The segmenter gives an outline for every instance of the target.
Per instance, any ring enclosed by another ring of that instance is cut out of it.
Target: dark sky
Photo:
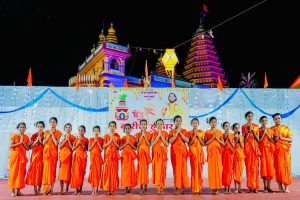
[[[106,33],[111,21],[114,25],[120,44],[156,48],[171,48],[190,38],[198,27],[200,12],[204,1],[198,0],[181,1],[180,4],[173,1],[106,1],[102,0],[94,1],[36,0],[0,0],[0,49],[1,85],[12,85],[15,81],[17,85],[26,85],[26,81],[29,67],[32,67],[33,85],[67,86],[69,77],[76,75],[78,65],[82,63],[89,54],[93,44],[97,43],[104,21],[104,29]],[[268,76],[269,86],[274,88],[289,87],[300,73],[299,58],[300,35],[299,24],[300,15],[295,1],[282,1],[268,0],[268,1],[215,29],[214,34],[214,41],[221,61],[223,65],[231,87],[237,87],[240,81],[241,73],[256,72],[255,78],[259,83],[259,87],[263,86],[264,71]],[[215,0],[205,1],[210,12],[206,19],[206,28],[211,27],[260,2],[260,0],[226,1]],[[144,63],[147,58],[150,71],[154,68],[158,55],[146,50],[147,51],[137,51],[133,65],[133,56],[126,61],[126,73],[141,77],[144,71]],[[176,49],[180,62],[176,70],[181,72],[190,43]],[[135,54],[134,48],[131,54]]]

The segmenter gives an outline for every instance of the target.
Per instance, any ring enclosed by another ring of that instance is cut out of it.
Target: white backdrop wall
[[[0,158],[0,178],[7,177],[8,169],[8,163],[10,134],[16,132],[16,125],[20,122],[25,122],[27,125],[27,134],[30,135],[36,132],[34,125],[36,121],[43,120],[46,124],[45,130],[49,128],[48,121],[50,117],[54,116],[58,118],[58,129],[63,132],[63,125],[70,122],[73,126],[73,132],[76,136],[78,126],[83,124],[87,127],[86,137],[91,137],[92,129],[93,125],[101,125],[101,136],[108,131],[107,126],[108,122],[109,88],[81,88],[78,90],[68,87],[57,87],[53,88],[41,87],[0,87],[0,88],[0,145],[1,149]],[[206,117],[215,116],[218,120],[218,128],[221,129],[221,123],[225,121],[233,123],[237,122],[241,124],[245,124],[244,114],[249,110],[253,112],[255,116],[254,122],[259,125],[258,120],[261,115],[270,115],[276,112],[285,113],[283,121],[293,131],[292,158],[292,175],[300,175],[300,157],[296,157],[300,144],[300,90],[294,89],[225,89],[222,93],[217,89],[187,89],[189,94],[189,111],[190,119],[182,119],[189,120],[195,116],[199,118],[201,130],[206,130],[210,127],[206,122]],[[167,169],[167,176],[172,178],[172,167],[169,158]],[[273,125],[272,117],[268,116],[269,122],[269,127]],[[207,176],[207,164],[204,165],[204,176]],[[133,104],[135,102],[128,102],[128,105]],[[87,173],[89,169],[89,162],[88,160]],[[189,130],[192,127],[184,127]],[[30,156],[30,152],[28,152],[28,157]]]

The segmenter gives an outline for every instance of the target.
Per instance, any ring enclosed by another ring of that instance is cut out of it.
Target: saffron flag
[[[27,81],[27,86],[32,86],[32,78],[31,67],[29,70]]]
[[[223,86],[219,75],[218,78],[217,88],[221,91],[223,90]]]
[[[124,88],[128,88],[128,80],[127,77],[124,81]]]
[[[174,75],[175,73],[176,72],[172,71],[171,84],[173,89],[175,86],[175,82]]]
[[[265,71],[264,84],[264,88],[268,88],[268,84],[266,72]]]
[[[175,86],[175,81],[173,77],[171,81],[172,83],[172,88],[176,87]]]
[[[203,12],[208,12],[208,9],[206,4],[203,4]]]
[[[78,91],[79,87],[79,75],[77,75],[76,80],[76,88]]]
[[[146,59],[145,70],[145,75],[147,79],[148,77],[148,70],[147,61]]]

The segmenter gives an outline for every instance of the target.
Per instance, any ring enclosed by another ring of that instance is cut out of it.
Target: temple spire
[[[215,46],[213,42],[212,35],[211,31],[205,31],[204,26],[204,18],[208,12],[206,6],[203,6],[203,11],[202,9],[200,20],[200,24],[193,37],[184,68],[183,74],[185,79],[193,83],[205,85],[211,87],[217,87],[218,77],[222,83],[224,87],[228,87],[228,83],[222,66],[216,51]]]
[[[108,34],[106,38],[106,41],[112,43],[118,43],[117,37],[116,37],[115,33],[115,29],[113,27],[113,23],[111,23],[111,25],[109,29],[108,30]]]
[[[99,40],[98,45],[99,47],[105,40],[105,36],[103,30],[102,28],[101,33],[99,36]]]

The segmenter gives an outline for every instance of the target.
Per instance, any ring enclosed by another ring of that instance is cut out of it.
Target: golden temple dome
[[[105,40],[105,36],[103,32],[103,28],[100,35],[99,34],[99,39],[98,46],[102,44]]]
[[[113,27],[113,23],[111,23],[111,25],[109,29],[108,30],[108,34],[106,38],[106,41],[112,43],[118,43],[117,37],[116,37],[115,33],[115,29]]]

